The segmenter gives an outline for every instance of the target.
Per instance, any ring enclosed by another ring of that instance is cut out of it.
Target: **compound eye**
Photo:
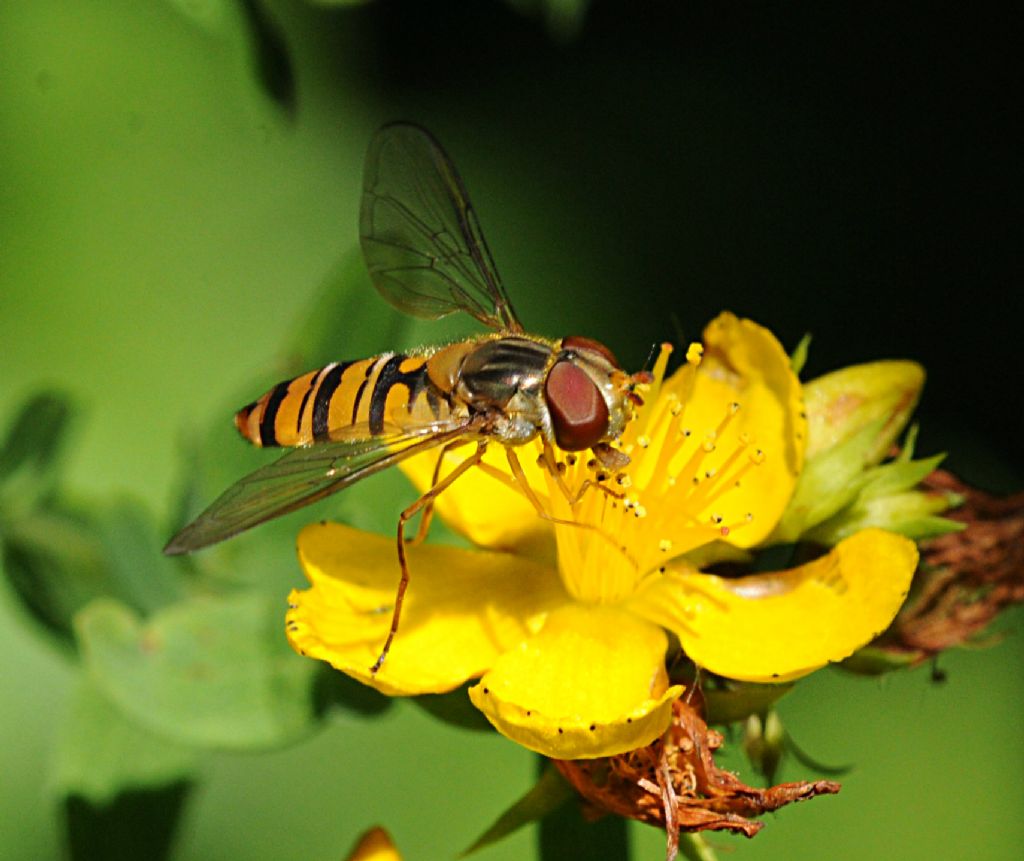
[[[568,336],[562,340],[561,345],[562,349],[569,350],[588,350],[599,354],[609,362],[615,368],[622,369],[616,358],[609,348],[603,344],[595,340],[580,336]]]
[[[561,360],[552,367],[545,383],[545,397],[550,414],[556,442],[561,449],[568,451],[581,451],[589,448],[601,441],[607,432],[609,417],[608,408],[598,387],[584,371],[568,360]]]

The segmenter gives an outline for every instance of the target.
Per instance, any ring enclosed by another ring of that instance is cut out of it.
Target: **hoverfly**
[[[526,333],[512,309],[459,174],[439,143],[424,128],[398,122],[381,128],[372,139],[365,164],[360,219],[360,244],[374,287],[396,308],[414,316],[436,319],[461,310],[483,323],[493,332],[409,355],[390,353],[355,361],[334,363],[279,384],[235,414],[235,423],[244,438],[259,447],[284,446],[292,449],[281,458],[242,478],[171,539],[163,551],[170,555],[195,551],[328,496],[398,462],[431,449],[441,449],[431,488],[400,514],[396,537],[401,572],[390,630],[373,672],[383,664],[398,628],[402,602],[409,578],[404,527],[417,513],[422,514],[417,539],[424,537],[435,497],[480,461],[489,443],[503,444],[513,476],[542,517],[551,520],[527,482],[514,448],[540,436],[543,446],[542,464],[558,475],[553,445],[567,452],[592,451],[597,461],[613,471],[628,463],[628,457],[608,445],[621,434],[640,399],[635,389],[646,376],[625,374],[607,346],[578,335],[552,340]],[[440,481],[442,458],[454,448],[473,443],[474,451]]]

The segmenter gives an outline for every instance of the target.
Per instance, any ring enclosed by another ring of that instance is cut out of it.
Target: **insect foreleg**
[[[425,539],[431,523],[434,509],[435,493],[423,507],[420,522],[415,536],[406,542],[411,545],[418,545]],[[430,486],[431,490],[437,486],[440,479],[440,472],[446,455],[453,450],[467,444],[469,441],[461,439],[449,443],[442,448],[439,454],[433,473]]]
[[[520,489],[534,507],[539,517],[556,525],[571,526],[591,530],[597,533],[610,543],[615,550],[623,555],[632,566],[637,567],[637,562],[624,546],[620,545],[615,538],[595,524],[564,519],[555,517],[546,510],[530,486],[517,455],[512,448],[506,448],[506,454],[511,471]],[[568,500],[572,501],[572,495],[567,495]],[[567,487],[564,491],[569,494]]]
[[[409,571],[406,552],[405,529],[406,523],[418,513],[433,502],[432,501],[467,471],[482,460],[487,444],[487,440],[482,440],[477,443],[477,450],[441,480],[437,482],[417,500],[400,514],[397,530],[397,549],[401,572],[400,580],[397,588],[391,626],[381,653],[370,670],[370,674],[376,674],[383,664],[389,652],[398,629],[404,597],[409,581]]]

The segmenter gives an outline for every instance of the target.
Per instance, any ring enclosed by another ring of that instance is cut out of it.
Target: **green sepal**
[[[812,336],[809,332],[804,334],[790,356],[790,366],[794,374],[798,376],[802,371],[807,361],[810,345],[812,341]]]
[[[319,717],[315,692],[316,664],[302,659],[289,649],[283,634],[280,601],[255,593],[218,597],[197,597],[160,611],[144,624],[126,605],[107,599],[95,600],[75,617],[75,631],[87,671],[109,699],[147,729],[183,744],[237,750],[265,749],[284,745],[309,733]]]
[[[858,493],[861,478],[876,440],[884,423],[884,419],[878,419],[830,448],[821,451],[816,457],[808,459],[798,479],[794,493],[781,519],[768,543],[782,543],[796,541],[809,530],[828,519],[851,503]]]
[[[923,654],[914,652],[900,652],[892,651],[873,645],[869,645],[859,650],[838,665],[841,669],[858,675],[871,676],[880,676],[890,672],[907,669],[912,667],[921,660]]]
[[[482,834],[466,849],[458,857],[465,857],[501,840],[528,824],[540,820],[566,803],[576,793],[553,766],[548,765],[543,771],[536,784],[523,796],[509,808]]]
[[[745,720],[750,716],[764,713],[793,688],[794,683],[772,684],[761,684],[723,680],[724,686],[715,688],[706,683],[702,688],[708,724],[726,725]]]
[[[959,497],[954,494],[928,493],[912,489],[939,466],[945,455],[938,455],[923,460],[896,460],[868,469],[853,483],[856,493],[847,506],[833,516],[805,533],[807,539],[830,547],[859,530],[870,527],[879,527],[919,540],[962,530],[963,523],[936,516],[959,502]]]

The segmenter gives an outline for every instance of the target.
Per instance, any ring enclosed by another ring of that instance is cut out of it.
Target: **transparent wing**
[[[360,219],[361,245],[369,273],[377,290],[395,307],[416,317],[439,318],[460,310],[468,313],[495,331],[523,332],[505,291],[462,182],[452,162],[431,134],[416,125],[397,123],[380,128],[372,140],[366,158]]]
[[[173,555],[190,552],[219,542],[275,517],[285,514],[324,498],[366,477],[389,467],[408,457],[470,434],[475,429],[469,421],[443,429],[432,428],[409,433],[399,433],[355,440],[346,440],[293,449],[276,461],[253,472],[230,487],[193,521],[173,537],[164,549],[164,554]]]

